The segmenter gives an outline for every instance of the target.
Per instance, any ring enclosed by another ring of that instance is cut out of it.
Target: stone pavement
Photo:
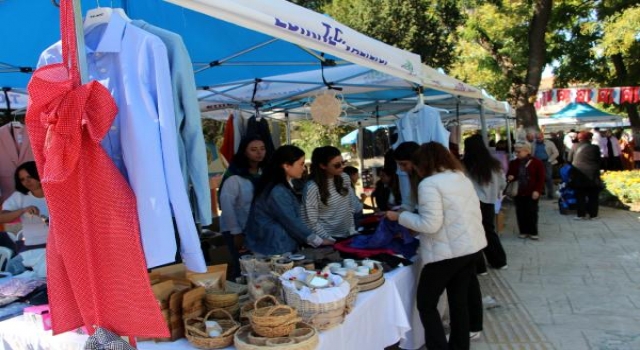
[[[485,329],[480,339],[472,341],[471,350],[493,349],[624,350],[640,350],[640,214],[601,206],[599,220],[573,221],[575,215],[559,215],[557,201],[541,200],[539,225],[540,241],[518,238],[514,207],[507,207],[506,224],[501,236],[508,258],[509,269],[505,270],[490,270],[489,275],[480,277],[484,295],[492,295],[500,306],[485,311]]]

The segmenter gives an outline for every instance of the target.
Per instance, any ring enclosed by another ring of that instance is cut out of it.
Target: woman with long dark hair
[[[243,231],[246,224],[254,194],[255,186],[260,178],[265,163],[266,149],[264,141],[259,136],[249,136],[242,139],[237,151],[223,177],[219,192],[219,198],[221,211],[220,222],[220,228],[227,244],[233,263],[232,278],[240,276],[239,255],[244,243],[244,236]]]
[[[297,251],[301,244],[307,244],[314,246],[333,243],[316,235],[303,223],[300,211],[301,201],[292,184],[293,179],[300,179],[304,171],[305,154],[300,148],[290,145],[285,145],[276,150],[264,172],[262,179],[257,186],[255,198],[245,230],[247,247],[255,253],[267,255],[280,254]]]
[[[353,195],[349,176],[343,172],[344,165],[340,150],[332,146],[324,146],[314,149],[312,155],[311,172],[303,193],[303,217],[305,222],[312,230],[316,234],[326,239],[334,237],[346,237],[356,233],[353,215],[356,209],[351,200]]]
[[[0,223],[10,223],[19,218],[22,224],[22,230],[24,237],[24,246],[16,248],[21,251],[40,248],[44,248],[46,244],[49,232],[48,219],[49,213],[39,175],[34,161],[30,161],[24,163],[17,167],[14,174],[15,186],[16,191],[7,198],[3,204],[3,208],[0,214]]]
[[[398,220],[400,224],[418,233],[420,238],[419,255],[423,265],[419,280],[416,298],[418,310],[424,329],[427,349],[469,349],[471,327],[481,327],[481,315],[476,315],[476,320],[470,319],[470,313],[481,308],[482,303],[475,268],[479,252],[486,246],[479,201],[471,181],[464,175],[461,163],[443,146],[435,141],[424,144],[414,153],[412,163],[420,179],[417,189],[418,212],[404,211],[386,211],[386,217],[390,220]],[[446,288],[450,312],[451,337],[447,340],[440,315],[437,308],[438,300]],[[471,325],[472,321],[480,324]]]
[[[497,269],[505,269],[507,266],[507,258],[499,237],[495,230],[495,203],[501,196],[502,192],[506,186],[505,174],[503,173],[501,163],[491,155],[481,135],[476,134],[465,139],[464,144],[464,154],[463,163],[466,169],[466,173],[471,180],[480,201],[480,207],[482,215],[482,222],[488,245],[483,252],[490,266]],[[486,274],[487,268],[484,259],[480,258],[478,263],[477,272],[480,274]]]
[[[384,168],[378,168],[377,173],[379,179],[376,183],[375,189],[372,194],[372,196],[375,200],[375,205],[379,211],[386,211],[402,204],[402,199],[399,186],[397,174]]]

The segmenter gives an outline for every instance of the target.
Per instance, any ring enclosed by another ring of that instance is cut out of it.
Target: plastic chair
[[[4,247],[0,246],[0,271],[5,271],[6,265],[9,259],[11,259],[11,258],[13,254],[12,250],[6,247]]]

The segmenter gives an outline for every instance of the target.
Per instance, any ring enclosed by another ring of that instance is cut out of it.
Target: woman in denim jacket
[[[301,202],[299,195],[295,193],[292,184],[292,180],[301,178],[304,170],[305,153],[299,148],[288,144],[277,149],[271,159],[256,190],[255,198],[245,230],[247,247],[255,253],[267,255],[279,254],[296,251],[301,244],[308,244],[314,247],[325,244],[331,244],[332,241],[324,239],[315,234],[303,223],[300,211]]]

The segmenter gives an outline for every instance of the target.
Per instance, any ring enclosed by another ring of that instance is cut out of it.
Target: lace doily
[[[337,124],[339,118],[343,112],[342,105],[342,100],[336,96],[336,93],[330,90],[326,90],[321,94],[317,95],[313,102],[309,105],[312,118],[317,123],[328,126],[335,125]]]

